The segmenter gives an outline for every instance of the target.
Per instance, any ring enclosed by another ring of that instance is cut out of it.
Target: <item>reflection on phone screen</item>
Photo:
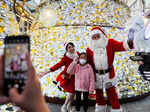
[[[6,44],[5,45],[5,57],[4,66],[5,64],[4,71],[5,89],[7,89],[7,90],[13,87],[17,88],[19,91],[20,93],[23,90],[25,83],[26,78],[27,80],[27,74],[28,68],[26,58],[26,54],[28,51],[29,47],[29,43],[25,42],[24,43],[22,42],[18,42],[22,40],[16,40],[15,42],[13,41],[14,42],[9,42]]]

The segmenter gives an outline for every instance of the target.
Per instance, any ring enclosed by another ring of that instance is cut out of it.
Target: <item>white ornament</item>
[[[57,20],[57,16],[55,12],[56,11],[54,11],[50,8],[45,8],[41,10],[39,17],[39,22],[45,26],[45,27],[54,26],[56,24]]]

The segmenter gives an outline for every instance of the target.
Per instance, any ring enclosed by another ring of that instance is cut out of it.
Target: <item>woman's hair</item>
[[[69,42],[66,46],[65,50],[66,48],[66,52],[67,50],[69,45],[73,46],[74,47],[76,46],[71,42]]]
[[[66,53],[65,51],[64,56],[66,56],[67,50],[69,45],[73,46],[74,47],[76,46],[71,42],[69,42],[66,46],[65,50],[66,48]]]

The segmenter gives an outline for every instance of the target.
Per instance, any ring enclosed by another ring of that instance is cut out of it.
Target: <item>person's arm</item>
[[[126,51],[132,49],[133,49],[133,41],[132,40],[128,40],[123,42],[120,42],[116,40],[112,39],[110,39],[112,46],[113,51],[115,52]]]
[[[61,59],[58,63],[51,67],[48,71],[44,72],[41,74],[38,75],[41,77],[42,77],[51,72],[53,72],[57,70],[63,66],[65,65],[65,61],[64,57],[62,58]]]
[[[59,69],[63,66],[65,65],[65,57],[62,57],[64,58],[60,58],[62,59],[56,64],[50,68],[50,71],[55,71]]]
[[[95,88],[95,75],[91,66],[90,67],[89,77],[90,79],[90,86],[89,91],[90,93],[94,92]]]
[[[77,61],[78,60],[74,60],[69,66],[67,70],[67,73],[70,74],[74,75],[76,71]]]
[[[47,74],[51,72],[52,72],[54,71],[50,68],[49,70],[45,72],[41,75],[42,77]]]

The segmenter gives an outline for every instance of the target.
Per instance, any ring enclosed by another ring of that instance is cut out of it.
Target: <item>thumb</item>
[[[20,104],[22,101],[21,95],[19,94],[16,88],[12,88],[11,90],[10,88],[9,94],[10,100],[17,105],[21,105]]]

